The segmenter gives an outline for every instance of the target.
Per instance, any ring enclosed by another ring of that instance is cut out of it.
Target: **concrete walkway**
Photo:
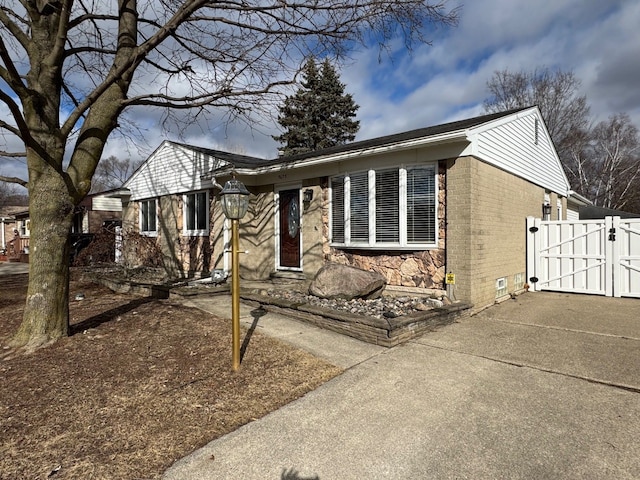
[[[166,472],[163,479],[288,479],[497,479],[640,479],[640,300],[545,293],[529,293],[394,349],[383,349],[333,334],[270,313],[261,317],[245,306],[241,312],[245,324],[306,349],[349,370],[304,397],[213,442],[180,461]],[[224,298],[194,300],[194,306],[228,317],[231,307]]]
[[[27,274],[29,271],[29,263],[13,262],[0,262],[0,276],[8,275],[21,274]]]

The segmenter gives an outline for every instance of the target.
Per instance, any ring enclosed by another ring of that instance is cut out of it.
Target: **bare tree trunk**
[[[12,340],[12,346],[24,346],[31,350],[46,344],[68,334],[69,324],[68,292],[69,288],[69,250],[68,240],[73,215],[74,205],[62,175],[40,159],[28,163],[45,167],[41,170],[30,175],[29,190],[29,210],[31,229],[29,261],[29,284],[22,324]],[[27,155],[38,155],[32,151]]]

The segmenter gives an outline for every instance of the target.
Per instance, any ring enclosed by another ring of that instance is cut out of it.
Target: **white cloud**
[[[595,122],[624,110],[640,128],[640,91],[637,80],[640,76],[640,2],[628,0],[558,0],[542,3],[529,0],[485,0],[464,3],[460,25],[454,28],[437,28],[429,30],[433,46],[418,46],[410,57],[400,42],[391,44],[392,60],[382,53],[380,63],[377,49],[356,51],[341,73],[341,78],[359,106],[358,116],[362,126],[357,139],[370,138],[481,114],[483,101],[487,95],[486,84],[496,70],[529,71],[542,66],[572,70],[582,82],[582,93],[586,94]],[[262,157],[275,157],[278,145],[270,137],[278,132],[277,125],[255,114],[250,126],[244,123],[226,124],[223,112],[214,112],[199,124],[182,125],[182,139],[175,128],[169,134],[162,131],[159,111],[151,109],[137,109],[129,115],[143,130],[144,141],[111,137],[104,155],[149,155],[165,138]],[[0,159],[0,172],[7,174],[6,161]],[[10,171],[24,170],[23,164]]]
[[[464,5],[459,27],[437,32],[431,47],[424,46],[416,50],[413,56],[404,55],[393,65],[386,60],[375,68],[370,55],[359,55],[357,62],[347,68],[343,75],[360,106],[361,139],[453,120],[482,113],[482,103],[487,95],[486,83],[496,70],[531,71],[542,66],[573,71],[582,83],[581,93],[586,95],[596,122],[618,111],[627,111],[640,127],[640,90],[636,87],[640,74],[640,30],[640,3],[627,1],[568,0],[544,3],[521,0],[488,0],[480,2],[469,2]],[[403,95],[399,95],[397,86],[410,86]]]

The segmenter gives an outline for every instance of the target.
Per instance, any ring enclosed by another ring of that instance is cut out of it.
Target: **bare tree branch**
[[[0,129],[2,129],[6,130],[19,138],[22,138],[20,130],[14,126],[9,124],[4,121],[0,120]]]
[[[4,157],[13,158],[26,158],[27,154],[26,152],[16,152],[0,151],[0,156]]]
[[[10,183],[16,184],[20,185],[24,187],[28,187],[28,182],[22,179],[15,177],[7,177],[0,175],[0,181]]]
[[[20,74],[19,74],[9,53],[2,37],[0,37],[0,58],[4,64],[4,68],[0,68],[0,77],[15,91],[17,95],[21,96],[25,94],[26,90],[22,81]]]
[[[0,8],[0,23],[6,27],[14,38],[16,39],[25,50],[27,50],[30,44],[31,40],[15,22],[11,20],[11,19],[7,13],[9,11],[14,18],[20,18],[12,10],[4,8]],[[28,26],[28,20],[27,22],[25,18],[24,24]]]
[[[30,137],[29,130],[23,117],[20,108],[10,96],[0,89],[0,101],[6,104],[10,111],[17,125],[18,133],[19,138],[26,142]]]
[[[178,11],[173,16],[158,32],[136,49],[134,54],[130,55],[119,63],[114,62],[114,67],[109,73],[103,82],[90,93],[77,107],[69,116],[62,126],[61,131],[65,137],[70,133],[74,125],[81,117],[109,87],[126,75],[131,76],[134,70],[145,57],[151,51],[169,36],[172,30],[176,28],[205,3],[204,0],[193,0],[182,5]]]

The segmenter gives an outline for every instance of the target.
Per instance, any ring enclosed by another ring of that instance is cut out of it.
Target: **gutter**
[[[420,147],[424,145],[443,143],[451,143],[462,140],[468,141],[468,130],[459,130],[459,131],[422,138],[387,144],[380,146],[366,147],[355,150],[349,150],[333,154],[327,154],[296,161],[289,163],[285,161],[272,165],[262,167],[250,168],[236,168],[232,165],[228,165],[216,170],[211,171],[201,177],[209,179],[216,175],[221,175],[234,173],[238,175],[255,176],[264,174],[278,172],[287,169],[293,169],[313,166],[353,159],[360,156],[381,154],[400,149],[407,149]]]
[[[121,199],[131,197],[131,190],[127,188],[122,188],[115,190],[106,195],[105,196],[109,198],[117,198]]]
[[[568,198],[572,200],[579,205],[590,206],[588,205],[593,205],[593,202],[588,199],[585,197],[572,190],[571,189],[568,193]]]

